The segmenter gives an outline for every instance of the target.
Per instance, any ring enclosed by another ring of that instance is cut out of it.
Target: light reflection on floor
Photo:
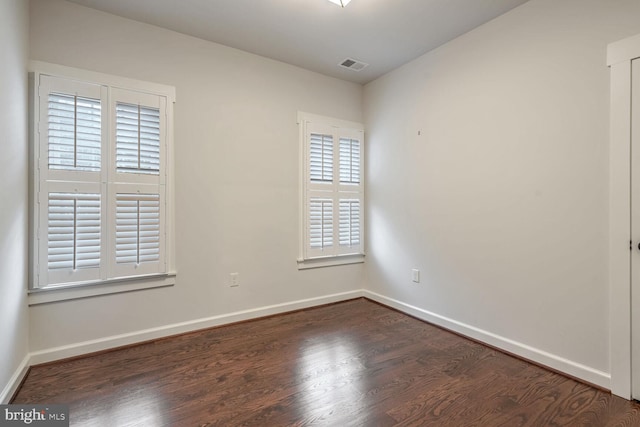
[[[163,421],[164,409],[162,403],[163,399],[158,396],[156,392],[143,387],[130,389],[110,401],[108,405],[97,405],[89,402],[83,407],[75,407],[71,415],[71,425],[86,427],[111,427],[115,426],[140,427],[159,427],[167,425]]]
[[[303,419],[314,419],[319,416],[330,416],[336,408],[336,402],[342,402],[341,406],[360,406],[367,388],[364,382],[366,380],[365,369],[360,360],[361,350],[354,342],[350,335],[342,333],[316,337],[306,341],[305,345],[300,350],[300,355],[298,359],[297,372],[299,387],[296,397],[300,410],[299,416]]]

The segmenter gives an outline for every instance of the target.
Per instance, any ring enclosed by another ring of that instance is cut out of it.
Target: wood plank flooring
[[[323,307],[211,329],[73,360],[33,367],[12,403],[69,403],[72,426],[356,426],[640,426],[640,405],[620,398],[463,338],[365,299],[358,299]]]

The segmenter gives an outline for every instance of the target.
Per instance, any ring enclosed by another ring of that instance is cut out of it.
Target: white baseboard
[[[0,394],[0,404],[7,404],[17,390],[31,365],[30,360],[30,356],[31,355],[27,354],[22,361],[14,373],[5,387]]]
[[[363,290],[342,293],[329,295],[262,307],[174,324],[118,335],[43,350],[30,353],[29,365],[34,365],[109,349],[183,333],[261,317],[352,299],[362,297]]]
[[[598,386],[609,390],[611,385],[611,378],[609,374],[530,346],[448,318],[411,305],[367,290],[363,290],[363,296],[370,299],[420,319],[479,341],[534,362]]]

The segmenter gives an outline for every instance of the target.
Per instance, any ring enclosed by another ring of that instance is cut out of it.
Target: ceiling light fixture
[[[351,0],[328,0],[331,2],[335,4],[339,5],[344,8]]]

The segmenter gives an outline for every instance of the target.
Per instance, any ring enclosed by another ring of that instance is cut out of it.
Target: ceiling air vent
[[[350,58],[347,58],[338,65],[342,67],[356,72],[360,71],[368,66],[369,64]]]

